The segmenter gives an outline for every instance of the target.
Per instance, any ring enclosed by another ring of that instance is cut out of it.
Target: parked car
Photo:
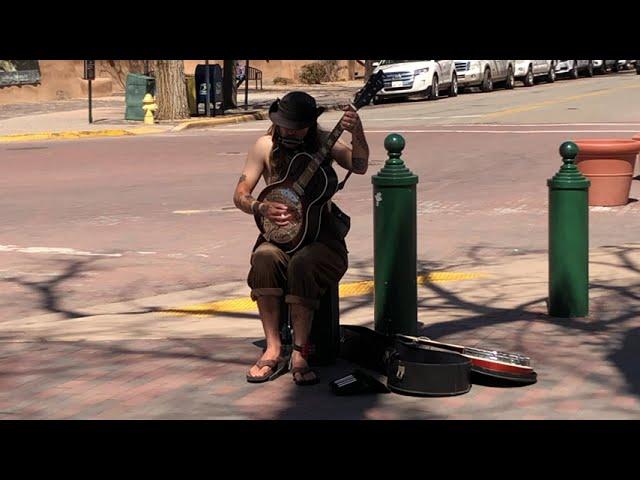
[[[578,78],[581,72],[586,74],[587,76],[592,77],[594,73],[594,66],[592,60],[559,60],[556,65],[555,70],[557,75],[567,75],[571,78],[575,79]]]
[[[478,86],[485,92],[492,91],[495,84],[500,84],[508,89],[513,89],[515,85],[515,60],[455,60],[455,68],[458,78],[459,87],[464,88]]]
[[[640,75],[640,60],[636,60],[635,63],[635,69],[637,74]]]
[[[601,74],[605,74],[609,69],[613,70],[614,68],[617,69],[617,65],[618,61],[616,60],[593,60],[593,66],[596,71]]]
[[[556,60],[516,60],[515,69],[515,79],[523,82],[525,86],[533,86],[535,82],[536,78],[542,78],[550,83],[554,82],[556,78],[555,66]]]
[[[417,96],[433,100],[438,99],[444,90],[448,96],[458,96],[458,79],[452,60],[382,60],[375,65],[374,73],[383,71],[384,86],[373,99],[373,103],[377,104],[387,99],[404,98]]]
[[[615,67],[614,71],[626,70],[629,69],[633,69],[636,62],[636,60],[617,60],[616,69]]]

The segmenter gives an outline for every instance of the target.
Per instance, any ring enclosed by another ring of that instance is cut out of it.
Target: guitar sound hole
[[[302,205],[298,196],[292,189],[274,189],[264,200],[283,204],[287,206],[290,214],[292,217],[286,226],[280,226],[265,218],[263,224],[267,238],[274,242],[283,244],[291,242],[298,234],[301,228],[302,222]]]

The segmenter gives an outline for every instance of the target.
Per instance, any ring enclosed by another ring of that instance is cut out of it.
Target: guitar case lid
[[[348,361],[369,369],[378,373],[386,375],[387,371],[385,361],[387,349],[391,346],[392,342],[391,338],[366,327],[353,325],[340,325],[340,357]]]
[[[471,388],[471,360],[460,354],[394,338],[392,345],[388,351],[387,366],[387,385],[390,390],[396,393],[413,396],[452,396],[467,393]]]

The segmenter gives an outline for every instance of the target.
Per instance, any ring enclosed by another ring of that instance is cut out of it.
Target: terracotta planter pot
[[[633,137],[631,138],[634,140],[640,142],[640,132]],[[640,162],[640,160],[639,159],[636,163],[636,172],[639,170],[638,165]],[[639,153],[638,158],[640,158],[640,154]],[[634,173],[634,177],[636,174],[637,173]]]
[[[575,162],[579,170],[592,182],[589,191],[589,206],[615,206],[627,204],[637,155],[640,151],[640,142],[629,139],[587,139],[574,142],[578,145],[579,152]]]

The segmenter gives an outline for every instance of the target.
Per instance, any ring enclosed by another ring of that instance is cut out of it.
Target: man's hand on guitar
[[[362,124],[359,116],[357,112],[353,110],[351,106],[345,108],[345,113],[342,118],[341,123],[341,127],[345,130],[351,133],[354,133],[354,131],[362,131]]]
[[[259,210],[263,217],[267,218],[274,223],[279,226],[286,226],[292,218],[287,206],[283,204],[275,202],[265,201],[259,206]]]

